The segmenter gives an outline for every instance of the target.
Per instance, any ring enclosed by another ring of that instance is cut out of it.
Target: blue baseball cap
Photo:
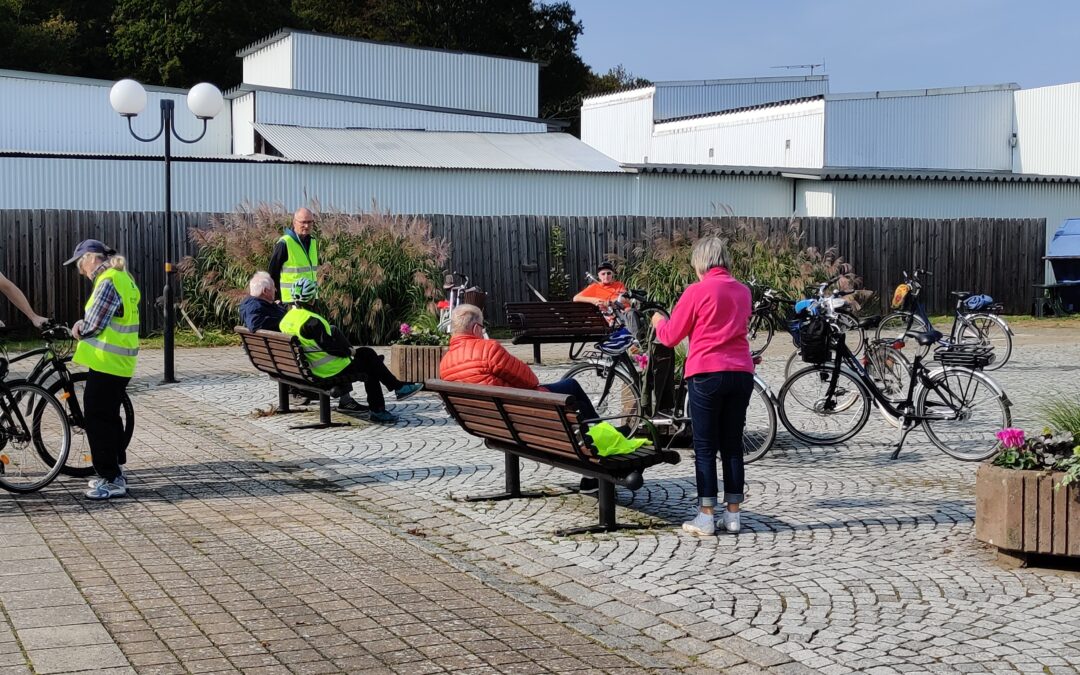
[[[84,255],[88,253],[96,253],[105,256],[110,256],[116,254],[116,250],[95,239],[87,239],[78,244],[74,251],[73,256],[62,264],[66,265],[74,263]]]

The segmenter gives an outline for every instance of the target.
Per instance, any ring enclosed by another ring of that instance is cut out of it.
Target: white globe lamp
[[[122,116],[131,117],[138,115],[145,109],[147,101],[146,91],[140,83],[131,79],[124,79],[115,83],[110,90],[110,103],[114,110]]]
[[[204,82],[194,85],[187,95],[187,104],[192,113],[197,117],[204,120],[214,118],[222,109],[224,105],[223,95],[219,89],[212,84]]]

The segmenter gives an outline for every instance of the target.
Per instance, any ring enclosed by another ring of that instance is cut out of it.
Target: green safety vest
[[[133,278],[128,272],[109,268],[103,271],[95,278],[93,291],[83,310],[89,312],[105,279],[111,280],[121,299],[123,307],[123,315],[112,317],[104,328],[93,337],[80,338],[72,360],[96,371],[129,378],[134,375],[139,347],[139,303],[141,294]]]
[[[278,240],[285,243],[287,249],[288,257],[281,270],[279,283],[282,301],[288,303],[293,301],[292,288],[300,278],[306,277],[316,282],[316,272],[318,265],[318,254],[316,241],[313,237],[309,239],[309,246],[307,252],[297,239],[289,235],[284,235]]]
[[[300,334],[301,327],[311,318],[316,318],[322,323],[328,335],[331,331],[331,327],[327,320],[315,313],[303,308],[292,307],[280,321],[280,331],[289,335],[296,336],[301,344],[301,348],[309,362],[312,372],[316,377],[325,378],[330,378],[344,370],[351,362],[351,358],[334,356],[327,353],[313,340],[305,338]]]

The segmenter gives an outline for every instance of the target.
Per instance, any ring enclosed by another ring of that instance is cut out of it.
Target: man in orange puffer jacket
[[[566,379],[553,383],[540,385],[538,378],[527,364],[512,355],[497,341],[483,337],[483,313],[477,306],[462,304],[453,310],[451,317],[451,329],[452,335],[448,351],[441,360],[439,370],[441,379],[455,382],[538,390],[575,396],[582,419],[596,419],[598,416],[591,402],[579,383],[572,379]],[[589,493],[598,491],[598,480],[593,478],[581,478],[580,492]]]

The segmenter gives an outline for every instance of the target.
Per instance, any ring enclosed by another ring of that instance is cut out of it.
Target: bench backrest
[[[313,379],[309,366],[301,351],[298,341],[292,336],[277,332],[262,330],[253,333],[243,326],[238,326],[233,329],[241,337],[244,348],[253,364],[258,370],[276,377],[285,377],[303,381]]]
[[[464,384],[438,380],[428,380],[425,384],[427,390],[439,394],[451,415],[466,432],[498,444],[517,446],[559,456],[564,460],[592,463],[596,457],[595,449],[583,443],[578,432],[578,414],[573,396],[504,387]]]
[[[568,302],[509,302],[504,305],[508,323],[515,336],[581,336],[600,337],[610,333],[610,325],[597,307],[588,303]]]

